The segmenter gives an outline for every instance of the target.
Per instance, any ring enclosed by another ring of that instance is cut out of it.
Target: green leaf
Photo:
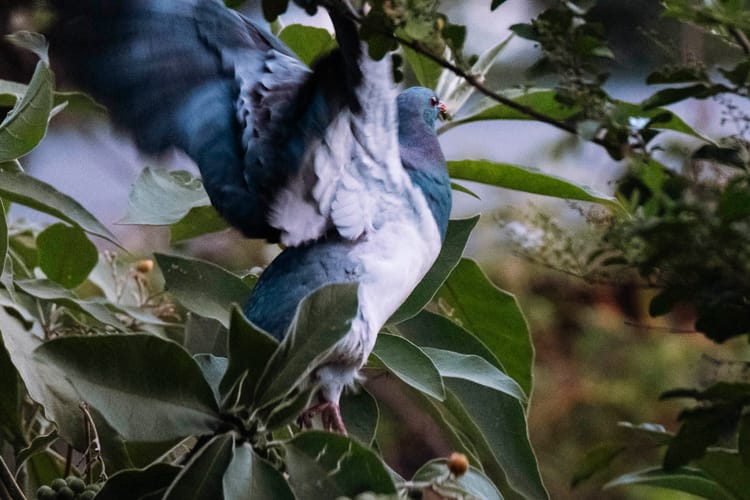
[[[100,322],[106,325],[112,326],[118,330],[123,331],[127,329],[120,319],[101,302],[80,299],[74,292],[65,288],[58,284],[48,280],[31,280],[20,280],[15,282],[16,287],[31,296],[45,301],[49,301],[67,308],[73,311],[78,311],[88,315]]]
[[[193,356],[193,358],[200,368],[203,374],[204,378],[211,388],[214,394],[217,404],[221,403],[221,397],[219,385],[226,372],[228,363],[227,358],[215,356],[211,354],[200,353]]]
[[[172,482],[180,471],[180,467],[164,463],[156,463],[143,469],[132,469],[119,471],[109,477],[100,491],[96,496],[97,500],[126,500],[152,498],[160,498],[163,493]]]
[[[267,365],[261,380],[258,384],[255,399],[259,407],[284,397],[306,380],[309,376],[328,357],[335,346],[351,329],[352,323],[358,312],[358,283],[327,285],[310,294],[300,303],[294,319],[285,337]]]
[[[406,300],[390,318],[387,324],[396,324],[415,316],[427,305],[434,296],[458,263],[464,250],[471,232],[479,220],[479,215],[466,219],[456,219],[449,222],[447,233],[441,251],[432,267]]]
[[[184,327],[185,331],[183,345],[191,354],[209,353],[218,356],[227,357],[227,329],[214,319],[206,318],[192,314],[190,314],[187,319]]]
[[[432,89],[436,88],[439,80],[443,71],[442,67],[427,57],[403,45],[403,53],[417,80],[421,86]]]
[[[53,103],[54,77],[47,61],[41,60],[37,63],[35,71],[24,95],[0,124],[0,163],[16,159],[30,152],[41,140],[45,134]]]
[[[450,114],[459,114],[462,108],[476,91],[476,88],[469,83],[466,79],[454,74],[448,70],[443,70],[440,76],[439,82],[435,88],[436,94],[447,107]],[[481,54],[470,70],[471,74],[480,79],[485,77],[491,68],[496,58],[507,46],[514,35],[512,34],[507,37],[485,51]]]
[[[750,500],[750,467],[744,464],[739,454],[733,451],[715,449],[708,452],[703,458],[696,462],[697,466],[718,483],[722,487],[730,492],[733,497],[740,500]]]
[[[223,478],[224,500],[291,500],[295,498],[288,484],[281,473],[266,461],[261,458],[254,452],[249,444],[244,443],[234,448],[233,457],[227,468]]]
[[[614,459],[627,449],[624,445],[605,443],[587,451],[584,457],[576,466],[571,482],[570,487],[575,488],[582,483],[601,471],[607,469]]]
[[[222,218],[212,205],[192,207],[185,216],[177,222],[170,226],[170,243],[174,244],[206,234],[222,231],[228,228],[229,224]]]
[[[507,0],[492,0],[491,6],[491,10],[493,10],[493,11],[505,2]]]
[[[564,121],[578,113],[578,109],[561,104],[556,98],[556,92],[552,90],[533,89],[522,92],[507,93],[506,96],[517,104],[530,108],[551,118]],[[441,134],[462,124],[486,120],[534,120],[525,113],[487,98],[482,100],[471,110],[467,109],[467,116],[452,120],[441,127],[437,133]]]
[[[239,396],[239,403],[249,405],[255,392],[259,381],[269,361],[278,347],[280,343],[268,334],[257,328],[249,322],[239,308],[235,307],[232,310],[228,339],[227,350],[229,365],[220,385],[221,394],[225,396],[241,377],[245,376]]]
[[[37,436],[33,440],[28,446],[19,451],[16,457],[16,468],[20,469],[25,462],[33,456],[48,449],[50,445],[56,441],[59,437],[57,430],[51,430],[49,433]]]
[[[0,335],[13,363],[31,398],[44,407],[46,417],[56,423],[61,436],[85,449],[81,420],[81,412],[77,405],[80,398],[68,381],[65,374],[58,366],[41,363],[33,354],[34,350],[42,344],[42,340],[29,330],[15,317],[7,313],[5,308],[0,307]]]
[[[714,405],[707,407],[699,407],[689,410],[683,411],[680,417],[682,424],[679,430],[669,444],[664,459],[663,466],[665,470],[670,471],[675,469],[703,456],[708,446],[715,444],[724,430],[735,426],[739,418],[739,414],[734,405]]]
[[[193,500],[214,500],[218,498],[223,498],[223,485],[224,475],[233,457],[234,439],[231,433],[214,436],[208,443],[195,454],[180,472],[164,494],[163,500],[183,500],[189,498]]]
[[[463,379],[504,393],[517,399],[524,404],[529,400],[520,385],[514,380],[480,356],[462,354],[446,350],[424,347],[422,351],[427,354],[437,368],[442,377]]]
[[[441,349],[469,355],[478,355],[505,373],[505,371],[502,364],[483,342],[466,330],[446,317],[427,311],[422,311],[419,315],[395,326],[390,326],[388,330],[394,330],[423,348],[430,348]]]
[[[363,388],[360,388],[358,392],[354,394],[350,392],[344,395],[341,401],[340,408],[343,421],[346,422],[347,430],[350,436],[359,440],[366,445],[372,445],[376,435],[380,412],[377,402],[373,396]]]
[[[570,199],[598,203],[618,211],[623,211],[623,207],[619,203],[615,197],[599,193],[586,186],[581,186],[553,175],[543,173],[536,169],[503,163],[498,163],[485,160],[464,160],[460,161],[448,161],[449,175],[454,178],[468,180],[509,189],[565,199]]]
[[[290,482],[293,490],[298,498],[336,498],[341,496],[352,497],[365,492],[395,495],[396,491],[392,478],[379,458],[374,452],[348,437],[319,431],[313,431],[300,434],[284,445]]]
[[[409,385],[422,392],[442,401],[446,397],[442,379],[438,370],[433,362],[421,349],[404,338],[380,332],[372,353],[395,375]]]
[[[490,282],[476,263],[468,259],[462,259],[438,294],[439,299],[447,306],[450,318],[480,339],[501,362],[507,374],[519,383],[526,394],[531,394],[532,378],[533,350],[526,321],[514,296],[498,288]]]
[[[643,485],[656,487],[676,491],[680,491],[711,500],[727,500],[736,499],[730,493],[700,470],[694,468],[682,467],[668,473],[659,468],[651,468],[627,474],[620,476],[604,485],[604,490],[622,486]]]
[[[439,485],[437,491],[445,491],[454,495],[447,498],[463,498],[468,495],[481,500],[502,500],[503,497],[494,484],[486,477],[482,471],[472,466],[459,479],[452,476],[445,480],[449,475],[446,459],[434,459],[425,464],[413,475],[412,482],[428,482]]]
[[[311,66],[312,63],[329,52],[337,46],[336,39],[325,29],[312,27],[299,24],[293,24],[286,27],[280,32],[279,37],[307,66]]]
[[[232,304],[244,304],[250,296],[251,290],[239,277],[214,264],[202,260],[163,254],[154,254],[165,280],[165,288],[186,308],[204,317],[215,319],[222,323],[225,327],[229,326],[230,311]],[[195,285],[200,282],[200,286]]]
[[[128,211],[126,216],[118,222],[122,224],[167,225],[177,223],[187,215],[191,209],[210,205],[210,201],[201,180],[186,171],[169,171],[158,169],[144,168],[130,191]]]
[[[56,478],[64,477],[65,465],[65,460],[57,453],[51,450],[46,451],[32,456],[24,465],[25,476],[23,482],[23,489],[28,492],[33,492],[43,485],[48,485]]]
[[[47,184],[39,180],[19,172],[15,172],[7,169],[7,164],[0,164],[0,196],[5,199],[34,209],[53,216],[80,228],[89,233],[119,245],[115,236],[89,212],[76,201]]]
[[[57,223],[50,226],[39,234],[37,238],[37,245],[40,267],[49,279],[67,288],[72,289],[83,283],[98,261],[98,252],[96,246],[89,240],[81,229],[61,223]]]
[[[720,84],[708,84],[700,83],[684,87],[663,89],[657,92],[642,102],[641,105],[644,109],[650,109],[671,104],[691,98],[703,99],[717,95],[726,92],[732,92],[730,88]]]
[[[746,467],[750,467],[750,414],[747,414],[742,417],[740,421],[738,441],[738,450],[743,463]]]
[[[273,21],[280,15],[286,12],[289,0],[262,0],[262,9],[264,18],[269,22]]]
[[[510,492],[504,491],[502,484],[526,498],[549,498],[542,482],[534,453],[530,445],[523,407],[516,399],[483,386],[459,379],[446,379],[445,383],[448,394],[444,405],[455,425],[469,440],[478,453],[486,473],[507,497]]]
[[[0,274],[4,272],[6,259],[8,255],[9,239],[7,221],[5,208],[1,202],[0,205]]]
[[[21,413],[24,397],[23,386],[15,367],[5,346],[0,336],[0,371],[3,375],[0,379],[0,441],[8,442],[17,448],[25,446],[26,442],[24,432],[23,419]]]
[[[58,338],[41,345],[35,352],[35,358],[42,363],[54,366],[63,371],[82,399],[97,410],[102,416],[125,440],[140,441],[165,441],[194,434],[205,434],[216,430],[221,423],[213,393],[196,363],[185,350],[175,343],[150,335],[118,335]]]

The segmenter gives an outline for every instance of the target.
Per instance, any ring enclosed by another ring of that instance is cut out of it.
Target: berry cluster
[[[103,483],[92,483],[87,485],[82,479],[74,476],[70,476],[65,479],[61,478],[54,479],[49,485],[41,486],[37,491],[36,496],[37,500],[93,500],[101,488]]]

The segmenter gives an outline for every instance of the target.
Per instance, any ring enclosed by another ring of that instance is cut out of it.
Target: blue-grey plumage
[[[333,20],[339,47],[307,68],[278,39],[217,0],[51,0],[59,8],[59,22],[53,34],[52,55],[62,61],[67,74],[110,108],[114,121],[132,132],[140,148],[155,154],[172,147],[182,149],[197,163],[210,199],[222,216],[248,236],[283,242],[288,248],[264,271],[244,311],[251,320],[278,338],[282,338],[300,301],[313,290],[330,283],[359,281],[359,310],[350,331],[337,346],[331,358],[312,372],[321,386],[320,403],[306,413],[321,412],[330,429],[345,431],[337,406],[342,389],[352,384],[373,348],[378,331],[424,275],[437,257],[446,231],[451,202],[450,184],[434,126],[442,105],[428,88],[412,88],[395,97],[388,58],[376,63],[364,54],[347,0],[294,0],[306,9],[323,4]]]
[[[397,99],[400,163],[410,180],[399,192],[371,194],[386,200],[390,209],[374,221],[374,230],[355,242],[332,233],[313,243],[284,250],[262,274],[244,311],[250,320],[279,339],[283,338],[294,317],[297,306],[311,292],[327,284],[358,281],[360,309],[351,329],[327,362],[315,370],[313,376],[322,387],[319,397],[319,407],[334,430],[344,431],[345,427],[338,413],[338,402],[343,389],[352,386],[372,350],[378,333],[389,317],[410,293],[435,260],[445,236],[451,208],[451,189],[445,161],[434,128],[441,105],[430,89],[415,87],[402,92]]]

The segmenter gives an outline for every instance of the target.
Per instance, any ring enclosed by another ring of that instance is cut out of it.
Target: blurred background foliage
[[[575,9],[562,2],[508,0],[499,11],[517,15],[513,55],[499,58],[484,80],[502,88],[525,85],[554,87],[561,102],[584,106],[583,118],[576,123],[580,137],[600,139],[609,155],[592,156],[590,147],[565,135],[542,135],[531,138],[554,174],[556,163],[575,162],[579,178],[603,180],[635,216],[614,222],[607,213],[585,206],[514,196],[496,190],[480,192],[483,207],[491,207],[495,215],[485,216],[470,251],[497,285],[516,294],[528,319],[536,351],[535,384],[529,415],[530,433],[551,498],[602,498],[601,486],[615,475],[663,460],[662,450],[651,442],[631,448],[618,443],[635,440],[633,430],[617,422],[656,423],[672,433],[681,428],[677,416],[686,406],[686,399],[659,400],[660,395],[676,387],[708,388],[719,382],[750,384],[746,362],[750,357],[746,334],[750,326],[747,303],[750,275],[748,212],[748,83],[746,33],[750,12],[743,1],[602,0],[589,3],[585,18],[592,31],[584,33],[597,58],[571,60],[570,39],[559,36],[563,25],[576,29]],[[649,82],[684,89],[675,94],[653,95],[653,106],[672,105],[694,129],[713,137],[725,137],[704,148],[673,133],[655,143],[633,123],[619,123],[604,92],[639,100],[655,94],[644,82],[650,74]],[[384,455],[402,471],[412,471],[425,460],[399,461],[398,447],[424,448],[424,457],[447,454],[449,446],[430,433],[429,422],[410,421],[408,405],[395,404],[381,409],[405,424],[382,429]],[[486,11],[488,1],[442,0],[439,7],[452,22],[467,25],[464,64],[473,62],[471,54],[488,48],[476,33],[494,32],[492,43],[500,41],[510,22],[489,16],[485,26],[472,10]],[[0,32],[40,29],[49,20],[42,0],[0,0]],[[0,79],[28,82],[36,60],[0,38]],[[607,489],[606,498],[639,499],[690,498],[687,493],[642,487]],[[237,247],[213,243],[209,251],[204,242],[192,244],[191,250],[237,270],[252,260],[240,252],[221,254],[221,249]],[[503,146],[515,136],[501,127],[496,140],[484,134],[481,140]],[[481,205],[459,194],[459,210],[470,212]],[[371,384],[379,399],[387,397],[389,380]],[[417,76],[406,66],[402,68],[406,84],[417,83]],[[447,145],[448,153],[472,147],[469,143]],[[542,12],[553,13],[532,24],[524,24]],[[247,12],[260,17],[258,5],[247,5]],[[654,168],[654,157],[671,169]],[[695,332],[699,329],[720,345]],[[632,149],[626,153],[618,148],[625,144]],[[67,121],[56,127],[75,126]]]

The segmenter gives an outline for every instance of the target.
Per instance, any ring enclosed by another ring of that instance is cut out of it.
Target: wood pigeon
[[[326,284],[358,282],[359,310],[351,328],[327,361],[313,371],[311,382],[321,386],[317,401],[301,415],[305,423],[319,413],[327,429],[346,433],[338,405],[343,388],[353,385],[373,348],[378,331],[418,283],[436,259],[445,236],[451,205],[451,191],[445,161],[435,133],[435,121],[445,109],[430,89],[414,87],[396,96],[388,60],[374,61],[364,54],[350,6],[343,0],[322,0],[335,26],[338,47],[308,68],[276,37],[216,0],[54,0],[60,17],[53,35],[52,55],[62,61],[66,75],[110,108],[113,120],[133,133],[138,146],[148,153],[160,153],[173,146],[184,151],[198,164],[208,196],[219,213],[247,236],[282,243],[286,248],[264,271],[243,310],[250,320],[279,339],[283,338],[303,297]],[[301,5],[311,8],[311,0],[296,0]]]

